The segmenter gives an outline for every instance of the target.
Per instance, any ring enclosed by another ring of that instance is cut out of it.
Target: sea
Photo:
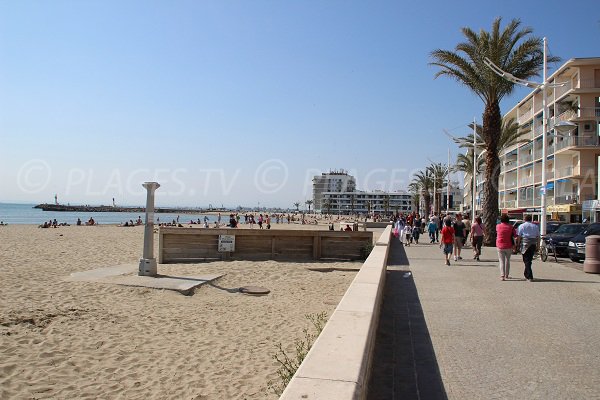
[[[95,213],[83,212],[69,212],[45,211],[33,207],[37,204],[22,204],[0,203],[0,223],[9,224],[22,224],[39,225],[46,221],[50,221],[56,219],[58,223],[66,223],[70,225],[75,225],[79,217],[83,223],[92,218],[99,224],[122,224],[131,220],[135,221],[140,217],[144,222],[145,218],[145,213],[117,212],[99,212]],[[203,224],[205,215],[211,225],[217,220],[217,215],[208,214],[198,213],[154,213],[154,223],[163,222],[176,222],[179,216],[179,222],[183,224],[188,223],[192,220],[197,222],[198,218]],[[221,223],[227,224],[229,220],[229,213],[221,213]]]

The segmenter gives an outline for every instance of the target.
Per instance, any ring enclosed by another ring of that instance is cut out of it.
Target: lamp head
[[[575,129],[578,125],[572,122],[568,121],[558,121],[554,126],[554,130],[558,133],[560,134],[567,133]]]

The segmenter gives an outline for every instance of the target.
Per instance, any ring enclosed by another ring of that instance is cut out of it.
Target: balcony
[[[564,167],[556,170],[555,174],[557,179],[559,178],[563,178],[576,176],[580,175],[580,167],[578,166],[574,167],[570,166],[568,167]]]
[[[527,155],[520,156],[518,163],[521,165],[532,162],[533,161],[533,157],[531,154],[527,154]]]
[[[565,148],[572,147],[593,147],[598,146],[598,136],[572,136],[570,137],[559,137],[555,145],[556,145],[555,152]]]
[[[505,208],[516,208],[517,204],[517,201],[515,200],[506,200],[505,202],[504,200],[502,207]]]
[[[533,199],[522,199],[518,201],[519,208],[520,207],[529,207],[533,206]]]
[[[525,112],[521,114],[520,114],[517,120],[519,125],[522,125],[532,118],[532,110],[530,109]]]
[[[581,118],[596,118],[600,117],[600,107],[581,107],[579,110],[579,115],[577,115]]]
[[[569,91],[572,90],[572,85],[571,81],[566,81],[568,82],[563,82],[565,83],[564,86],[560,86],[555,88],[555,98],[559,98]],[[559,83],[563,83],[561,82],[556,82]]]
[[[524,177],[519,180],[519,184],[520,186],[524,186],[531,185],[533,182],[533,177],[531,176],[527,176],[529,177]]]
[[[578,203],[579,197],[580,196],[574,195],[564,195],[560,196],[557,196],[553,199],[555,199],[555,204],[574,204]]]

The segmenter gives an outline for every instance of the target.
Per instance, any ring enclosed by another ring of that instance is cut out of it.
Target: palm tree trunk
[[[498,192],[498,186],[500,171],[500,160],[498,154],[498,144],[500,137],[502,122],[499,104],[498,102],[492,102],[487,104],[483,115],[483,137],[485,138],[487,151],[485,155],[486,159],[485,174],[485,182],[483,190],[483,220],[486,231],[485,242],[485,246],[495,246],[496,238],[496,226],[499,215]]]

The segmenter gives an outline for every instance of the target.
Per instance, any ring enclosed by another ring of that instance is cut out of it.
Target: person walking
[[[440,248],[442,248],[445,256],[445,262],[447,266],[450,266],[450,258],[453,252],[453,244],[455,241],[455,233],[450,220],[445,220],[445,226],[442,228],[441,233],[442,239],[440,243]]]
[[[467,244],[467,240],[471,231],[472,227],[471,229],[472,224],[467,214],[466,213],[463,217],[462,221],[465,227],[464,235],[463,240],[463,247]]]
[[[532,220],[531,215],[525,215],[525,223],[521,224],[518,228],[517,234],[518,246],[520,246],[523,260],[525,266],[524,273],[525,279],[530,282],[533,282],[532,261],[539,241],[540,235],[539,227],[531,222]]]
[[[479,257],[481,254],[481,250],[483,241],[484,233],[485,232],[482,223],[481,217],[476,217],[474,222],[471,225],[471,238],[473,249],[474,256],[472,257],[479,262]]]
[[[427,227],[430,240],[430,243],[435,243],[436,239],[436,231],[438,227],[437,228],[437,223],[432,220],[428,223]]]
[[[463,241],[465,234],[465,226],[463,222],[462,223],[462,218],[461,214],[457,214],[453,224],[455,240],[454,247],[454,260],[457,261],[462,259],[461,254],[461,250],[463,246]]]
[[[502,281],[509,279],[510,265],[510,257],[511,257],[514,245],[513,232],[513,228],[509,222],[509,218],[507,214],[501,214],[500,222],[496,227],[497,236],[496,240],[496,244],[499,260],[499,267],[501,275],[500,277]]]

